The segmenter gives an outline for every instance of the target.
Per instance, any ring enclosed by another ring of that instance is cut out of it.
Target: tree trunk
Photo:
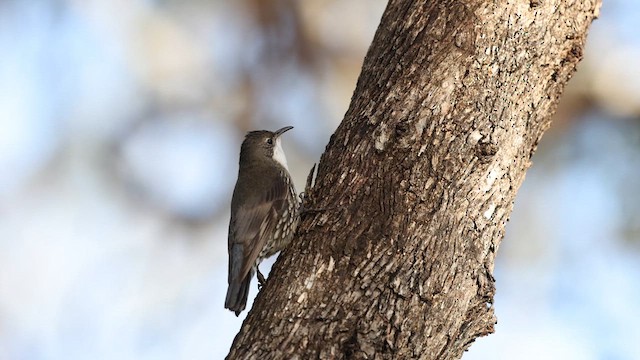
[[[306,208],[317,210],[305,213],[294,241],[280,256],[231,347],[230,359],[458,359],[476,338],[495,331],[493,261],[515,198],[538,142],[549,123],[559,97],[581,57],[588,27],[598,13],[600,0],[424,1],[390,0],[367,55],[349,108],[320,161],[315,185],[307,190]]]

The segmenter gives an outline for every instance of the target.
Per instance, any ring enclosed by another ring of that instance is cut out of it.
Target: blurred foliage
[[[385,1],[287,0],[198,1],[80,0],[37,1],[7,0],[0,2],[0,234],[0,359],[206,359],[223,357],[241,321],[222,308],[226,282],[226,231],[229,201],[236,175],[238,151],[244,131],[294,125],[284,144],[298,189],[346,111],[363,59],[384,8]],[[584,59],[563,98],[551,129],[545,136],[518,199],[496,266],[498,333],[478,342],[464,358],[474,359],[640,359],[637,324],[640,320],[636,299],[640,297],[639,241],[640,237],[639,160],[640,64],[640,5],[632,0],[605,0],[600,19],[592,27]]]

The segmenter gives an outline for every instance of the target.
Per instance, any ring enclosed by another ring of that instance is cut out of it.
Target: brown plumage
[[[238,315],[245,309],[250,282],[261,261],[281,250],[289,243],[295,231],[298,221],[298,203],[295,189],[287,168],[286,160],[280,144],[280,136],[293,127],[286,127],[274,132],[266,131],[252,131],[247,134],[241,148],[238,178],[232,198],[228,242],[229,260],[228,289],[224,306]],[[258,270],[259,281],[263,280]]]

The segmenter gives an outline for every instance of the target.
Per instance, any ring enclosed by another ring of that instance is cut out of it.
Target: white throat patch
[[[284,151],[283,151],[280,138],[277,138],[273,153],[273,159],[279,163],[286,169],[288,170],[287,162]]]

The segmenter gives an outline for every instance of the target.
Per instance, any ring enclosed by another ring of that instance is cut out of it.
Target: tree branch
[[[426,1],[390,0],[367,55],[349,108],[320,161],[315,187],[306,189],[307,208],[327,210],[305,214],[293,243],[280,256],[234,342],[228,358],[287,359],[400,358],[459,359],[475,338],[493,332],[496,320],[493,312],[494,280],[492,274],[496,252],[517,191],[561,93],[581,57],[588,26],[597,15],[600,1],[520,0],[505,2],[487,1]]]

